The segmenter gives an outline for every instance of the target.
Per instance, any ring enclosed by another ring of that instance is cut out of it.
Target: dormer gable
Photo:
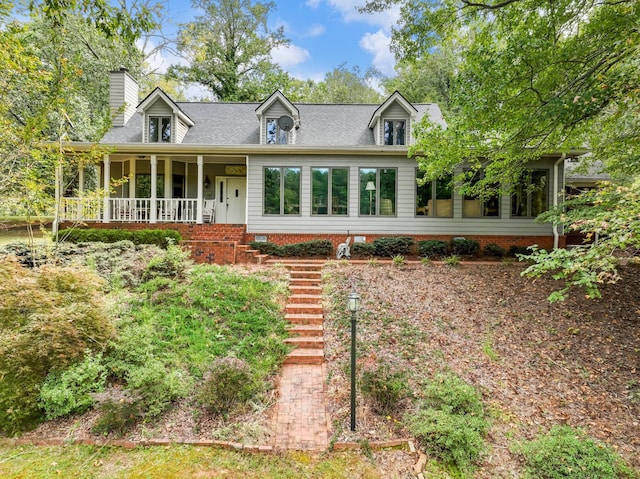
[[[299,111],[280,91],[276,90],[273,94],[268,97],[255,111],[260,123],[260,144],[295,144],[296,131],[300,125],[300,116]]]
[[[189,128],[195,124],[166,93],[161,88],[157,87],[143,100],[139,104],[136,111],[143,116],[143,133],[142,137],[144,143],[181,143]]]
[[[418,110],[396,90],[392,95],[375,110],[369,123],[369,128],[373,129],[375,141],[376,145],[403,146],[411,143],[411,132],[412,126],[416,119]]]

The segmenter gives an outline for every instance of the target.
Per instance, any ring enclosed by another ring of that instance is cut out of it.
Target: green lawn
[[[375,464],[377,455],[387,452],[377,452],[370,458],[358,451],[311,454],[297,452],[265,454],[245,453],[216,448],[183,446],[179,445],[164,447],[142,447],[131,450],[117,448],[71,445],[56,447],[42,447],[32,446],[14,447],[0,446],[0,477],[7,479],[27,478],[32,479],[61,478],[88,479],[92,478],[125,479],[140,479],[144,478],[163,479],[203,478],[246,479],[256,478],[285,479],[383,478]]]

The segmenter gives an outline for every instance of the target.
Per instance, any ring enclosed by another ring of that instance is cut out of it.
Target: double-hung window
[[[524,173],[515,188],[511,198],[511,217],[523,217],[534,218],[548,209],[548,196],[549,174],[548,170],[532,170]]]
[[[426,181],[422,184],[418,183],[416,191],[416,215],[420,216],[443,217],[449,217],[453,216],[452,199],[453,179],[452,175],[448,175],[443,178],[431,181]]]
[[[300,194],[301,168],[297,167],[265,167],[263,170],[263,189],[264,193],[263,202],[263,214],[268,215],[300,215]]]
[[[266,122],[266,144],[288,144],[288,132],[279,127],[278,119],[274,118],[268,118]]]
[[[393,216],[396,214],[397,192],[397,170],[394,168],[361,168],[359,171],[359,193],[360,197],[359,206],[359,214],[362,216]]]
[[[405,120],[384,120],[384,145],[405,145],[406,141],[405,134],[406,136]]]
[[[317,215],[348,215],[348,176],[349,170],[346,168],[311,168],[312,188],[312,214]]]
[[[171,143],[171,116],[165,117],[149,117],[149,143],[161,142],[166,143]]]

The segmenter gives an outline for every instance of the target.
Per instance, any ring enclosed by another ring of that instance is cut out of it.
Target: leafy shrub
[[[449,248],[447,242],[442,240],[426,240],[418,242],[418,253],[421,257],[432,258],[441,258],[446,256],[449,252]]]
[[[450,374],[439,374],[427,384],[424,390],[424,398],[421,402],[419,411],[406,417],[408,428],[422,443],[427,451],[439,457],[445,462],[463,471],[471,471],[485,449],[483,437],[488,426],[484,416],[484,411],[479,392],[456,376]]]
[[[528,246],[525,246],[513,245],[509,248],[508,255],[511,257],[515,257],[518,255],[526,255],[531,254],[531,251],[530,251]]]
[[[114,335],[114,327],[102,304],[102,292],[105,283],[92,272],[80,267],[66,267],[44,266],[37,270],[27,270],[14,261],[0,261],[0,332],[0,370],[3,376],[0,382],[0,427],[4,432],[13,433],[35,424],[43,416],[38,404],[40,387],[50,371],[61,371],[84,358],[86,349],[99,349]]]
[[[92,428],[92,432],[96,434],[103,434],[114,433],[118,435],[123,435],[131,427],[141,420],[143,416],[142,408],[140,399],[136,398],[125,398],[118,400],[109,399],[100,404],[99,408],[101,415]]]
[[[378,238],[373,241],[373,244],[375,248],[375,255],[383,257],[393,257],[399,255],[409,255],[414,242],[411,237],[395,236],[393,237],[388,237]]]
[[[397,255],[392,258],[392,261],[395,266],[401,266],[406,264],[406,258],[402,255]]]
[[[445,258],[445,264],[449,266],[455,266],[459,264],[460,262],[460,258],[456,255],[452,255]]]
[[[376,413],[385,415],[393,413],[397,411],[402,400],[406,398],[410,394],[410,390],[405,372],[396,369],[386,361],[381,361],[372,368],[365,369],[361,375],[361,391],[371,401],[373,409]]]
[[[306,242],[287,244],[281,246],[268,242],[249,242],[251,248],[260,251],[261,254],[268,254],[272,256],[283,257],[300,257],[323,256],[330,256],[333,250],[333,246],[330,240],[312,240]]]
[[[352,256],[366,257],[375,256],[376,246],[372,243],[354,243],[351,247],[351,252]]]
[[[206,409],[214,415],[227,415],[235,408],[244,404],[259,391],[250,369],[247,363],[239,359],[227,356],[215,360],[206,375],[198,393],[198,400]]]
[[[480,248],[479,242],[475,240],[471,240],[463,238],[453,238],[451,241],[451,250],[454,255],[465,256],[475,256],[478,252]]]
[[[40,405],[45,411],[47,419],[52,419],[72,413],[79,413],[88,410],[95,402],[91,394],[102,391],[106,385],[107,370],[102,361],[102,354],[95,355],[88,351],[84,361],[73,365],[65,371],[49,373],[40,391]]]
[[[484,248],[484,254],[489,257],[494,257],[501,258],[505,256],[506,250],[500,246],[494,243],[488,243]]]
[[[582,431],[566,426],[556,426],[547,433],[531,441],[523,442],[516,445],[513,449],[524,457],[527,477],[533,479],[559,479],[563,478],[582,479],[612,479],[637,477],[614,450],[590,438]]]
[[[73,243],[94,242],[113,243],[125,240],[131,241],[135,244],[152,244],[165,248],[170,244],[179,242],[182,238],[179,232],[174,230],[149,229],[132,231],[128,230],[95,228],[91,229],[72,228],[59,231],[59,237],[66,241]]]
[[[172,279],[183,278],[186,270],[190,262],[190,253],[179,246],[174,244],[169,244],[163,253],[155,256],[149,261],[142,277],[142,281],[148,281],[155,278],[168,278]]]

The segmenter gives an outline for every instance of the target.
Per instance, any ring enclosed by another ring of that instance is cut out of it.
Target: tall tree
[[[172,66],[169,72],[185,82],[196,82],[208,87],[217,101],[255,101],[263,99],[280,86],[284,73],[271,59],[271,52],[274,48],[287,44],[282,27],[272,31],[267,24],[268,16],[276,6],[274,2],[257,2],[253,0],[194,0],[193,5],[205,12],[192,22],[180,26],[177,50],[189,61],[189,66]]]
[[[381,101],[381,94],[376,91],[371,85],[372,81],[380,76],[375,70],[369,70],[362,73],[359,67],[354,67],[349,71],[345,65],[341,65],[328,73],[327,72],[323,81],[313,84],[308,85],[309,88],[305,95],[304,101],[319,103],[377,103]]]
[[[499,183],[505,192],[514,184],[527,163],[549,153],[567,152],[577,147],[590,148],[592,160],[600,160],[615,180],[633,190],[640,170],[640,84],[638,80],[640,37],[640,1],[561,0],[542,2],[535,0],[437,0],[433,2],[401,0],[373,0],[366,5],[368,10],[382,10],[392,3],[402,5],[402,22],[394,34],[394,48],[403,59],[411,59],[425,55],[453,41],[460,45],[460,60],[451,89],[452,106],[446,130],[426,123],[417,130],[419,140],[413,151],[428,176],[437,177],[454,168],[462,158],[481,158],[485,161],[469,161],[474,169],[486,166],[484,179],[475,184],[475,192],[483,192]],[[552,262],[553,256],[537,256],[541,263],[568,271],[573,268],[584,273],[578,280],[595,285],[604,277],[593,257],[575,255],[569,263]],[[633,217],[624,217],[624,210],[618,209],[620,222],[633,230]],[[588,224],[583,221],[573,222],[569,218],[574,210],[563,215],[565,224]],[[629,241],[620,241],[615,251],[629,251]],[[625,196],[630,211],[637,195]],[[468,178],[457,178],[470,190]]]

